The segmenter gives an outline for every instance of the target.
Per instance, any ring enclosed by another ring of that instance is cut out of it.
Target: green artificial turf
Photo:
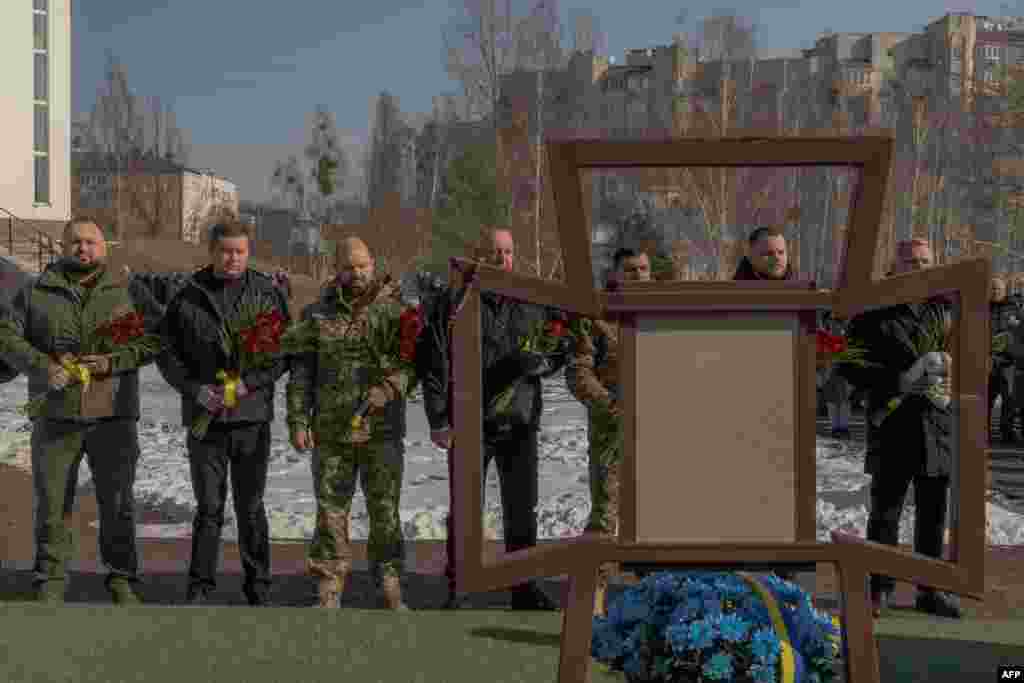
[[[0,677],[1,681],[94,682],[112,683],[143,681],[147,683],[263,682],[456,683],[539,683],[555,681],[560,643],[561,615],[490,610],[428,611],[398,614],[377,610],[319,610],[307,608],[192,608],[140,607],[128,609],[80,605],[58,607],[6,602],[0,610]],[[591,681],[622,683],[621,674],[604,673],[595,665]]]
[[[401,615],[380,610],[228,607],[199,608],[139,607],[127,609],[79,603],[58,607],[6,601],[0,609],[0,680],[13,682],[136,683],[266,682],[453,683],[492,681],[496,683],[555,683],[562,625],[560,615],[499,610],[418,611]],[[877,625],[882,683],[992,680],[998,664],[1024,664],[1024,630],[1018,620],[974,620],[954,621],[912,616],[880,619]],[[590,681],[622,683],[622,673],[609,673],[595,662]]]

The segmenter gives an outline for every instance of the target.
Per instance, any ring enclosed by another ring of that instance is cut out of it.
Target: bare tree
[[[400,192],[403,164],[406,157],[406,148],[415,132],[403,121],[397,98],[388,91],[384,91],[378,96],[374,109],[374,118],[371,128],[371,135],[366,162],[366,189],[367,206],[371,208],[379,208],[387,202],[388,197]]]
[[[296,211],[301,214],[307,209],[306,198],[306,176],[297,157],[293,155],[283,162],[277,161],[271,176],[271,185],[278,195],[280,200],[285,204],[292,203]]]
[[[473,118],[485,119],[489,116],[493,118],[495,127],[502,93],[502,76],[514,70],[517,65],[516,43],[514,32],[515,23],[510,0],[463,0],[460,13],[442,28],[443,62],[449,77],[461,83],[468,107]]]
[[[319,105],[312,116],[310,141],[304,151],[305,156],[312,164],[311,179],[315,184],[319,205],[316,212],[323,222],[334,223],[336,205],[331,202],[331,197],[339,190],[339,184],[348,175],[348,161],[339,141],[338,134],[333,114],[325,106]]]
[[[549,93],[545,85],[545,75],[562,63],[564,52],[561,45],[562,28],[559,17],[558,0],[540,0],[527,18],[518,25],[517,37],[520,60],[536,74],[536,89],[534,99],[534,133],[534,177],[531,190],[533,196],[535,264],[534,269],[537,276],[542,276],[542,249],[541,212],[543,193],[542,178],[543,142],[546,112],[545,100],[549,99]]]
[[[108,50],[106,77],[91,111],[85,135],[83,161],[88,166],[103,166],[115,179],[116,195],[114,199],[116,220],[115,237],[123,238],[123,213],[126,208],[139,216],[147,226],[147,233],[154,234],[161,231],[173,208],[168,206],[171,197],[163,195],[163,184],[155,178],[136,178],[138,174],[149,174],[154,165],[141,163],[156,160],[170,161],[180,165],[187,163],[187,149],[184,133],[177,125],[171,103],[164,104],[160,97],[142,97],[134,94],[129,86],[126,66]],[[134,196],[141,192],[150,192],[148,196]],[[158,166],[161,172],[167,172],[163,166]]]

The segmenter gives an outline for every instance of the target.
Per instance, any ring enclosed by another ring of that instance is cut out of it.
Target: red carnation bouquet
[[[120,347],[141,338],[145,349],[159,350],[161,342],[158,336],[146,333],[143,314],[137,312],[130,312],[104,324],[97,328],[95,332],[98,341],[92,354],[111,354]],[[55,358],[71,376],[73,383],[82,385],[82,392],[87,391],[92,379],[89,369],[79,364],[79,356],[64,354]],[[30,399],[20,412],[32,419],[41,413],[44,403],[52,392],[47,391]]]
[[[216,376],[224,388],[224,406],[229,409],[236,408],[238,401],[237,391],[243,373],[268,367],[277,360],[281,351],[281,340],[285,330],[285,317],[268,297],[262,296],[243,308],[238,321],[221,330],[222,348],[232,367],[219,370]],[[213,419],[213,414],[205,411],[193,421],[191,434],[198,439],[204,438]]]
[[[389,375],[400,371],[415,372],[415,361],[417,341],[424,328],[422,306],[408,307],[398,313],[397,306],[386,306],[369,315],[366,335],[362,347],[362,361],[370,370],[369,386],[376,386],[384,383]],[[354,431],[360,429],[370,409],[369,399],[367,397],[357,409],[351,420],[351,426]]]
[[[562,355],[567,351],[567,344],[574,334],[569,325],[562,319],[553,319],[546,322],[536,324],[528,334],[519,339],[519,350],[525,354],[537,356],[537,363],[539,368],[550,367],[550,357]],[[503,413],[510,407],[516,391],[525,378],[519,377],[492,399],[489,413],[495,415]]]
[[[838,364],[850,364],[864,367],[870,365],[865,359],[867,353],[865,349],[851,345],[845,336],[831,334],[824,330],[818,329],[816,336],[816,342],[817,356],[819,363],[826,366]]]

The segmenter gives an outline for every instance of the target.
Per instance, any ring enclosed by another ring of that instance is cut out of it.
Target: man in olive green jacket
[[[372,317],[399,318],[403,308],[397,288],[387,279],[374,276],[374,260],[364,242],[352,237],[338,245],[339,276],[325,288],[319,300],[303,309],[300,320],[315,328],[316,348],[292,358],[287,393],[287,416],[292,444],[297,451],[313,450],[312,467],[318,514],[315,535],[309,550],[308,572],[318,579],[319,607],[338,607],[352,561],[349,533],[350,508],[358,480],[362,485],[370,520],[368,553],[377,586],[389,609],[404,610],[399,579],[403,568],[403,541],[399,508],[404,465],[404,439],[406,432],[406,398],[415,385],[415,370],[398,366],[384,377],[374,377],[358,355]],[[352,420],[364,400],[371,411],[360,427],[352,427]]]
[[[619,486],[621,453],[614,451],[615,455],[611,457],[606,456],[614,435],[603,432],[595,415],[596,411],[609,411],[618,416],[619,378],[618,354],[620,329],[616,322],[608,320],[594,320],[589,331],[580,335],[575,341],[575,347],[566,369],[566,382],[571,393],[586,406],[588,413],[588,439],[589,479],[591,494],[591,512],[585,532],[615,536],[618,532]],[[632,249],[622,248],[615,253],[613,278],[622,281],[651,281],[650,259],[646,253]],[[606,612],[605,598],[609,576],[615,565],[605,564],[600,569],[594,609],[595,614],[602,615]]]
[[[101,229],[89,221],[70,221],[64,232],[64,257],[19,291],[0,323],[0,354],[29,378],[29,397],[41,399],[41,405],[34,415],[31,441],[33,478],[37,497],[35,581],[39,600],[58,603],[64,599],[65,564],[73,555],[74,537],[69,523],[76,481],[72,481],[83,455],[87,455],[98,502],[101,558],[109,571],[106,583],[116,604],[138,602],[131,585],[139,579],[135,532],[133,488],[139,451],[137,425],[140,414],[138,368],[153,361],[162,346],[154,336],[113,339],[108,324],[136,311],[125,280],[106,269],[106,244]]]

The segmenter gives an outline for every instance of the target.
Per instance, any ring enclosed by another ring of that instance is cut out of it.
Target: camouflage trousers
[[[617,533],[618,522],[619,498],[618,492],[621,454],[608,457],[605,453],[609,441],[601,435],[595,434],[591,438],[588,454],[589,481],[591,500],[591,510],[586,530],[590,532],[613,534]]]
[[[590,445],[588,451],[588,463],[591,504],[591,511],[585,531],[589,533],[613,535],[617,535],[619,520],[619,487],[621,464],[621,452],[610,456],[605,454],[611,440],[591,427]],[[599,579],[604,581],[617,567],[615,563],[606,563],[600,566]]]
[[[386,576],[399,576],[403,568],[403,542],[400,515],[400,498],[404,466],[404,444],[400,441],[373,441],[365,443],[318,443],[313,455],[312,470],[317,509],[315,534],[310,547],[307,566],[310,574],[329,579],[346,572],[352,562],[349,529],[351,506],[358,481],[364,493],[370,522],[367,554],[377,582]]]

